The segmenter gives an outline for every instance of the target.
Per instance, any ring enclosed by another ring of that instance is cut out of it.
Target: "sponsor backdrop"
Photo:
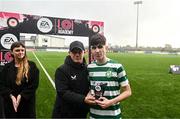
[[[6,63],[12,60],[9,50],[12,43],[18,41],[19,39],[19,34],[21,33],[25,33],[44,34],[57,35],[76,36],[85,36],[89,37],[93,34],[95,33],[99,33],[103,34],[104,28],[104,22],[98,21],[80,20],[74,19],[60,18],[43,16],[31,15],[15,13],[4,12],[0,12],[0,41],[1,39],[0,46],[0,66],[2,66]]]

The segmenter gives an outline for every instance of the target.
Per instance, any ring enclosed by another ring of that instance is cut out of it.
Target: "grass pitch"
[[[120,63],[124,66],[128,76],[132,90],[132,96],[127,99],[121,103],[123,117],[126,118],[180,118],[180,75],[169,74],[169,65],[174,64],[180,65],[180,55],[165,55],[143,54],[135,54],[107,53],[108,57],[114,59]],[[56,93],[53,87],[31,52],[28,52],[28,55],[31,60],[35,61],[40,70],[40,82],[39,87],[37,93],[36,110],[37,108],[37,118],[50,118],[52,113]],[[35,52],[40,61],[51,77],[54,80],[54,75],[56,68],[60,66],[63,63],[67,53],[57,52]]]

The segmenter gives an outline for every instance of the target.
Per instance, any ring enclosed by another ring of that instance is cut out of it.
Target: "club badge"
[[[113,77],[112,76],[112,72],[110,68],[106,73],[106,77],[109,78]]]

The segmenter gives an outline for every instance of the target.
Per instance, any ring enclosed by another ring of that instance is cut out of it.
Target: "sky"
[[[0,11],[9,12],[14,12],[24,14],[28,14],[44,16],[64,18],[77,19],[85,20],[104,21],[104,34],[107,39],[107,42],[112,45],[127,46],[125,45],[136,46],[136,37],[137,15],[137,5],[133,4],[135,0],[0,0]],[[138,29],[139,27],[138,38],[138,46],[151,47],[163,47],[167,44],[169,44],[174,48],[180,48],[180,12],[179,14],[180,9],[179,4],[180,6],[180,0],[142,0],[142,4],[139,5],[139,22]],[[84,38],[87,44],[87,38],[71,37],[66,39],[81,40],[81,42]]]

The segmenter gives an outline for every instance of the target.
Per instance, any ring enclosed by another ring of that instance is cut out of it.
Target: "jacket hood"
[[[78,69],[82,69],[87,66],[85,58],[83,58],[83,63],[77,63],[73,61],[69,55],[68,56],[67,55],[64,63],[68,65],[70,65],[75,68]]]

